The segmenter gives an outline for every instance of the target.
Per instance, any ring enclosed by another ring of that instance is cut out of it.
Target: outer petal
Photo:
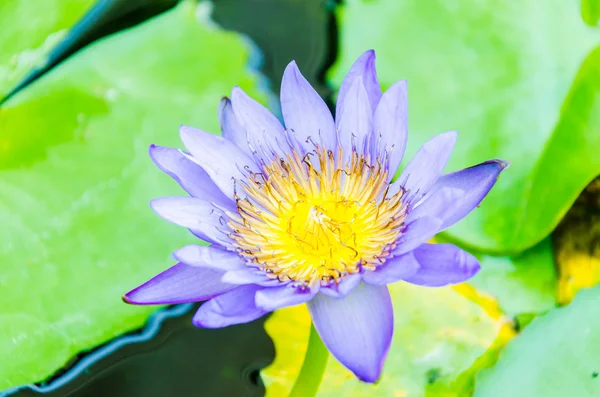
[[[191,197],[167,197],[151,200],[151,206],[156,213],[165,219],[176,224],[190,229],[199,237],[207,241],[217,244],[226,246],[230,245],[231,241],[227,234],[228,226],[223,221],[223,212],[215,207],[211,203]]]
[[[402,160],[406,147],[408,132],[408,103],[407,80],[396,82],[383,95],[374,113],[374,124],[373,129],[375,142],[381,154],[386,153],[389,159],[390,179],[393,177]]]
[[[425,195],[441,174],[446,165],[457,138],[457,134],[454,130],[436,136],[425,143],[419,150],[411,161],[403,171],[398,180],[394,183],[404,187],[408,192],[408,200],[412,203],[416,203]]]
[[[465,191],[456,188],[448,187],[443,187],[434,192],[431,189],[428,194],[410,210],[406,219],[406,222],[410,222],[421,217],[435,217],[442,220],[449,214],[455,213],[458,209],[462,207],[461,201]]]
[[[191,266],[203,267],[220,271],[239,270],[245,269],[245,264],[237,253],[217,248],[197,245],[188,245],[178,250],[173,253],[174,258],[179,261]]]
[[[310,150],[312,146],[309,140],[315,143],[319,143],[329,150],[335,150],[337,141],[334,121],[329,109],[323,100],[301,73],[294,60],[287,67],[284,73],[281,88],[281,100],[282,112],[287,130],[293,130],[299,142]]]
[[[284,307],[293,306],[304,303],[312,299],[318,291],[318,289],[311,290],[298,288],[287,284],[286,286],[270,288],[265,288],[257,292],[255,302],[257,307],[261,308],[268,311],[272,311]]]
[[[227,197],[234,198],[235,184],[235,179],[245,179],[244,170],[254,170],[256,167],[254,160],[245,153],[236,145],[232,142],[222,137],[198,130],[191,127],[183,126],[180,129],[181,138],[184,144],[194,157],[190,159],[195,162],[203,168],[212,180]]]
[[[198,327],[207,328],[220,328],[236,324],[246,323],[254,320],[264,315],[267,311],[257,308],[254,303],[256,293],[261,288],[253,285],[239,287],[231,291],[216,297],[207,302],[200,307],[192,319],[193,324]]]
[[[221,99],[219,107],[219,119],[223,136],[234,143],[247,154],[251,157],[252,153],[248,145],[248,138],[245,130],[238,121],[234,113],[231,101],[229,98],[225,97]]]
[[[276,279],[272,279],[266,276],[266,274],[259,270],[248,267],[242,270],[231,270],[223,274],[222,281],[229,284],[242,285],[254,284],[264,286],[275,286],[286,285]]]
[[[189,266],[181,263],[179,263],[161,273],[140,286],[125,294],[123,298],[125,302],[133,304],[145,305],[164,304],[173,304],[202,301],[231,290],[238,286],[222,283],[221,280],[223,273],[215,270]]]
[[[459,171],[447,174],[440,177],[431,189],[430,193],[432,196],[438,194],[445,189],[451,188],[460,190],[462,194],[459,200],[459,205],[447,210],[441,216],[443,220],[442,229],[448,228],[469,214],[472,210],[478,206],[496,182],[501,172],[508,167],[509,163],[502,160],[490,160],[478,165]]]
[[[474,256],[466,252],[451,244],[425,244],[411,252],[420,265],[418,272],[410,276],[403,279],[407,282],[424,286],[437,287],[464,282],[476,274],[480,268],[478,261]]]
[[[442,219],[431,217],[423,217],[417,219],[411,223],[409,223],[397,242],[397,247],[391,252],[392,256],[398,256],[409,252],[423,244],[435,236],[442,224]]]
[[[372,50],[368,50],[359,57],[351,67],[342,84],[339,90],[336,107],[336,127],[338,122],[338,118],[341,112],[342,105],[345,100],[346,95],[354,81],[357,77],[361,77],[367,94],[371,109],[374,110],[377,106],[382,95],[380,85],[377,77],[375,65],[375,52]]]
[[[382,266],[373,271],[364,272],[363,278],[364,282],[374,285],[387,285],[402,280],[415,274],[418,270],[420,266],[419,263],[410,252],[409,253],[396,257],[390,259]]]
[[[366,382],[376,382],[380,376],[382,368],[390,346],[393,332],[393,311],[391,299],[387,287],[361,284],[343,299],[337,299],[318,294],[308,305],[314,325],[324,343],[332,354],[345,366],[351,370],[358,378]]]
[[[284,129],[280,122],[270,111],[243,92],[239,87],[235,87],[232,91],[232,105],[236,118],[240,124],[246,131],[250,149],[253,153],[257,153],[264,158],[265,156],[270,157],[274,154],[282,153],[281,144],[285,143]]]
[[[178,149],[157,146],[151,145],[149,151],[150,156],[155,163],[159,168],[177,181],[185,191],[194,197],[211,202],[213,202],[227,208],[235,208],[234,202],[231,198],[224,195],[207,174],[200,166],[189,159]]]
[[[344,165],[351,159],[353,149],[357,150],[360,154],[365,146],[365,143],[370,136],[373,124],[373,112],[365,89],[362,82],[362,78],[358,77],[351,86],[346,95],[339,114],[336,116],[338,121],[338,139],[339,143],[343,149]]]

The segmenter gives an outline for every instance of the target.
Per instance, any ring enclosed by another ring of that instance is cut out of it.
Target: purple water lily
[[[189,245],[173,253],[179,263],[126,294],[125,302],[136,304],[171,304],[206,300],[192,319],[198,327],[217,328],[252,321],[278,308],[307,303],[315,328],[332,354],[361,380],[372,383],[379,378],[393,335],[393,310],[387,284],[402,281],[424,286],[436,287],[463,282],[480,270],[477,258],[453,245],[427,243],[436,233],[453,225],[477,207],[508,163],[495,159],[460,171],[442,175],[458,134],[454,132],[439,134],[423,145],[395,182],[390,182],[403,158],[407,137],[407,81],[397,82],[382,94],[376,74],[374,51],[367,51],[353,64],[339,91],[335,121],[326,105],[292,61],[285,70],[281,91],[281,105],[285,127],[268,110],[235,87],[230,98],[223,98],[219,114],[223,137],[184,126],[180,130],[181,138],[189,152],[152,145],[149,153],[156,164],[179,183],[190,196],[154,199],[150,205],[161,217],[186,228],[210,246]]]

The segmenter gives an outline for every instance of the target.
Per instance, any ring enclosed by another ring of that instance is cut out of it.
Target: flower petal
[[[375,52],[372,50],[368,50],[359,57],[351,67],[342,84],[339,90],[336,107],[336,127],[338,124],[338,118],[347,93],[357,77],[361,77],[365,88],[370,106],[372,110],[376,109],[382,95],[380,85],[377,76],[375,65]]]
[[[374,139],[380,142],[374,146],[379,148],[381,154],[386,153],[389,160],[390,179],[393,177],[401,162],[405,151],[408,134],[408,104],[407,81],[403,80],[395,83],[384,93],[375,111],[373,124]]]
[[[235,144],[223,137],[214,135],[191,127],[183,126],[180,129],[181,139],[186,147],[191,153],[193,157],[191,160],[195,162],[203,168],[212,180],[227,197],[234,197],[236,179],[246,179],[243,170],[254,170],[256,167],[254,160],[245,153]]]
[[[306,289],[300,288],[290,285],[271,288],[265,288],[257,292],[256,297],[256,306],[268,311],[273,311],[280,308],[291,306],[293,306],[307,302],[315,296],[319,289]]]
[[[413,158],[403,171],[398,180],[393,184],[398,184],[406,189],[408,194],[407,198],[410,203],[416,203],[425,195],[441,174],[447,163],[457,138],[457,134],[454,130],[436,136],[429,140],[421,147]]]
[[[469,214],[472,210],[478,206],[496,182],[501,172],[509,166],[508,162],[501,160],[491,160],[475,166],[441,176],[430,190],[431,195],[438,194],[439,191],[450,188],[456,189],[460,189],[463,193],[460,198],[460,205],[447,210],[442,216],[443,222],[441,229],[445,229],[451,226]]]
[[[339,114],[336,116],[338,121],[338,139],[340,144],[343,149],[343,164],[346,165],[352,156],[352,150],[357,151],[360,155],[364,150],[365,144],[370,136],[373,125],[373,112],[365,89],[362,82],[362,78],[358,77],[351,86],[346,95]]]
[[[288,130],[293,130],[298,140],[303,146],[308,147],[308,152],[313,147],[311,142],[320,143],[325,149],[335,150],[337,141],[334,122],[331,112],[323,100],[301,73],[294,60],[287,67],[283,76],[281,90],[281,104],[285,125]]]
[[[366,284],[361,284],[343,299],[338,299],[319,294],[307,304],[315,327],[321,338],[331,353],[360,379],[366,382],[374,382],[379,379],[383,365],[389,349],[393,332],[393,311],[391,299],[386,286],[373,286]]]
[[[257,153],[264,159],[270,161],[273,155],[282,153],[281,144],[285,142],[284,128],[276,117],[267,109],[262,105],[251,98],[238,87],[234,87],[232,91],[232,104],[235,116],[239,123],[246,130],[247,138],[252,153]]]
[[[238,286],[221,282],[223,273],[215,270],[190,266],[179,263],[159,274],[140,286],[125,294],[123,298],[125,302],[132,304],[144,305],[165,304],[175,304],[202,301],[231,290]]]
[[[257,269],[246,267],[245,269],[239,270],[231,270],[224,273],[221,280],[225,283],[231,284],[240,285],[254,284],[264,286],[271,286],[286,285],[278,280],[267,277],[265,273]]]
[[[418,271],[411,276],[404,278],[407,282],[424,286],[435,287],[461,283],[471,278],[479,271],[480,267],[478,260],[472,255],[451,244],[425,244],[412,251],[412,254],[418,262],[420,266]]]
[[[465,194],[464,191],[457,188],[447,187],[443,187],[436,191],[430,190],[428,194],[410,210],[405,221],[408,223],[421,217],[434,217],[443,220],[449,214],[455,213],[462,205],[461,201]]]
[[[435,236],[438,232],[442,224],[442,219],[431,217],[421,217],[410,223],[406,227],[403,233],[400,237],[397,243],[397,247],[391,252],[392,256],[398,256],[407,253],[418,247]]]
[[[151,205],[152,209],[160,216],[169,221],[178,225],[191,229],[196,235],[204,240],[220,245],[229,246],[231,241],[227,234],[228,228],[227,224],[223,220],[223,212],[208,202],[190,197],[166,197],[152,200]]]
[[[320,292],[325,295],[335,298],[342,298],[346,296],[355,288],[359,285],[362,278],[362,274],[352,274],[345,276],[340,280],[338,284],[333,284],[325,287],[321,287]]]
[[[151,145],[149,151],[150,156],[154,162],[160,169],[178,182],[184,190],[188,192],[191,196],[207,201],[216,203],[224,207],[234,209],[235,205],[232,199],[224,195],[207,174],[200,166],[189,159],[178,149]]]
[[[219,120],[223,137],[234,143],[248,155],[251,157],[252,153],[248,145],[248,138],[245,130],[238,121],[234,113],[231,101],[229,98],[225,97],[221,99],[219,107]]]
[[[188,265],[193,266],[206,268],[223,271],[221,272],[232,270],[241,270],[245,269],[245,264],[237,253],[217,248],[197,245],[187,245],[178,250],[173,253],[175,259]]]
[[[261,287],[251,285],[249,286],[242,286],[218,296],[203,304],[197,311],[192,320],[193,324],[198,327],[207,328],[220,328],[232,325],[250,322],[261,317],[268,312],[256,307],[254,303],[256,293]]]
[[[365,272],[363,276],[363,281],[373,285],[385,285],[397,282],[415,274],[419,268],[419,264],[410,251],[409,253],[396,257],[387,260],[385,264],[372,271]]]

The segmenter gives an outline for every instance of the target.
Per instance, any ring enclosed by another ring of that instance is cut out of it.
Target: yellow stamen
[[[249,261],[255,263],[272,277],[309,286],[338,282],[341,277],[359,272],[363,269],[372,270],[384,263],[400,234],[402,224],[406,216],[402,198],[403,191],[393,193],[389,191],[389,171],[377,161],[370,166],[368,156],[353,153],[351,160],[345,167],[339,166],[335,158],[342,158],[341,151],[336,157],[332,152],[318,148],[313,152],[301,157],[294,151],[264,167],[261,173],[251,173],[247,181],[241,183],[245,192],[245,198],[236,197],[239,217],[232,217],[229,222],[239,253]]]

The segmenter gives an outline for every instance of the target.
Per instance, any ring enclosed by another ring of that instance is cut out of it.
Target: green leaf
[[[581,291],[570,305],[564,308],[556,309],[544,316],[536,319],[525,329],[521,335],[508,344],[496,365],[478,376],[474,396],[479,397],[507,396],[516,397],[529,397],[533,396],[556,397],[572,396],[583,397],[592,397],[600,395],[600,383],[598,377],[600,368],[600,288]]]
[[[600,19],[600,0],[582,0],[582,16],[585,22],[592,26],[598,26]]]
[[[11,99],[0,110],[0,261],[2,268],[0,279],[0,357],[12,357],[0,364],[0,390],[46,378],[80,351],[91,348],[124,332],[141,326],[153,308],[126,305],[120,300],[123,294],[174,263],[169,254],[193,239],[186,230],[163,221],[150,210],[148,201],[155,197],[185,194],[174,182],[156,168],[147,155],[149,144],[179,146],[178,129],[180,124],[194,125],[211,132],[218,132],[217,109],[219,99],[237,83],[252,95],[257,96],[257,76],[248,70],[249,49],[246,41],[238,35],[220,30],[209,21],[197,18],[205,8],[186,1],[177,8],[138,26],[96,43],[79,53]]]
[[[34,8],[29,0],[9,0],[0,2],[0,61],[0,100],[4,97],[11,89],[20,80],[33,68],[44,63],[46,57],[50,51],[64,36],[68,30],[85,12],[96,1],[92,0],[36,0]]]
[[[334,83],[339,85],[352,62],[364,50],[374,48],[378,55],[377,65],[382,86],[386,87],[400,79],[409,80],[410,126],[408,158],[431,136],[452,129],[459,130],[459,139],[447,170],[456,170],[493,158],[502,158],[512,163],[479,209],[447,232],[450,237],[480,250],[498,253],[516,253],[534,245],[550,233],[581,191],[600,171],[600,125],[598,93],[598,54],[591,55],[577,76],[578,70],[587,55],[600,41],[600,30],[584,25],[577,3],[559,0],[491,3],[474,0],[390,0],[368,1],[350,0],[340,10],[341,57],[331,76]],[[571,87],[569,98],[563,103]]]
[[[476,371],[493,363],[497,356],[498,348],[513,336],[512,328],[503,315],[497,311],[493,301],[482,299],[466,285],[455,288],[425,288],[402,283],[389,286],[393,301],[395,316],[395,329],[393,341],[380,381],[375,385],[359,382],[355,376],[332,357],[328,361],[317,396],[426,396],[461,396],[471,390]],[[299,373],[307,347],[311,319],[304,305],[279,310],[267,320],[265,327],[275,344],[276,358],[272,365],[261,372],[267,391],[267,396],[287,396]],[[321,366],[321,359],[314,365]]]
[[[497,300],[501,310],[508,315],[513,316],[524,314],[537,314],[545,312],[555,307],[557,299],[557,283],[551,242],[547,239],[534,247],[515,257],[500,257],[485,255],[480,257],[481,269],[477,275],[468,282],[479,291],[491,295]]]

